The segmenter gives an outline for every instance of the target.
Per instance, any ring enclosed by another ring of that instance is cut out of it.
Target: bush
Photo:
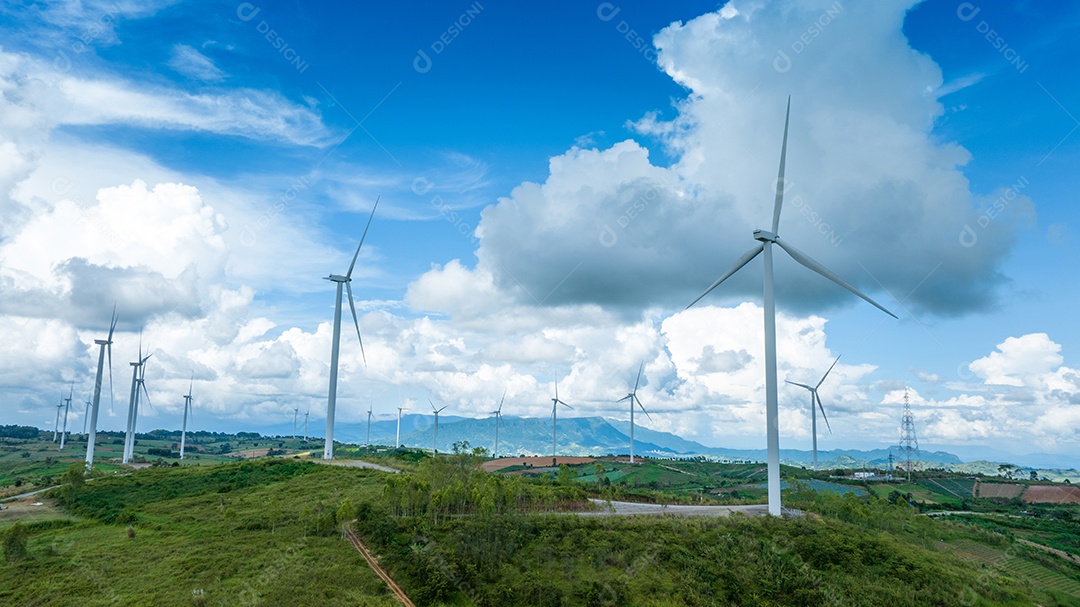
[[[8,562],[15,562],[23,559],[28,556],[27,546],[28,530],[20,521],[16,521],[3,535],[3,547],[5,558]]]

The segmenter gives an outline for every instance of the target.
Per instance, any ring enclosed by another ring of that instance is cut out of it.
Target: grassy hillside
[[[982,525],[931,520],[905,504],[851,495],[815,494],[796,482],[786,496],[787,504],[815,514],[792,520],[765,518],[579,517],[572,514],[545,514],[552,509],[581,509],[591,481],[570,470],[543,480],[482,473],[473,458],[415,458],[409,474],[393,475],[288,458],[188,467],[148,469],[57,490],[54,500],[63,508],[27,521],[26,557],[0,563],[0,604],[91,607],[97,605],[199,606],[210,605],[394,605],[386,589],[340,533],[339,521],[356,515],[355,528],[418,606],[463,605],[510,607],[521,605],[675,606],[750,605],[1080,605],[1080,568],[1059,557],[1013,540],[1019,536],[1036,540],[1063,531],[1076,538],[1077,524],[1064,516],[1053,526]],[[714,472],[689,462],[659,469],[684,478]],[[0,516],[0,536],[11,533],[13,519]],[[660,473],[642,466],[643,481]],[[755,479],[753,468],[731,472]],[[613,464],[606,473],[624,472]]]

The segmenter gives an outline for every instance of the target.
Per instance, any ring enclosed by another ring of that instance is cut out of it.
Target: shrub
[[[28,530],[20,521],[16,521],[3,535],[3,546],[5,558],[8,562],[15,562],[23,559],[28,556],[27,546]]]

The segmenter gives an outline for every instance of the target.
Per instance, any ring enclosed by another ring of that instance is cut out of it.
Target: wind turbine
[[[378,202],[378,198],[375,203],[361,239],[348,270],[344,276],[332,274],[325,279],[337,283],[331,357],[327,415],[327,426],[323,456],[323,460],[331,460],[333,456],[333,435],[336,401],[341,324],[342,302],[342,294],[343,284],[347,292],[349,304],[356,329],[363,359],[366,367],[366,356],[364,352],[351,287],[351,276],[361,248],[374,215]]]
[[[54,422],[54,436],[51,442],[57,442],[59,435],[60,414],[60,410],[64,407],[64,400],[61,391],[61,396],[60,401],[57,406],[56,414]]]
[[[633,391],[626,396],[620,399],[616,402],[621,402],[625,400],[630,400],[630,463],[634,464],[634,424],[635,402],[651,421],[651,417],[640,401],[636,394],[638,388],[640,383],[641,376],[643,369],[643,362],[642,360]]]
[[[437,455],[437,440],[438,418],[440,412],[450,405],[445,405],[440,408],[436,408],[433,402],[429,398],[429,402],[434,412],[435,419],[434,423],[433,436],[433,455]]]
[[[557,378],[555,381],[555,395],[553,399],[553,411],[552,415],[553,421],[553,462],[556,457],[557,449],[556,437],[557,433],[557,406],[560,404],[568,408],[573,409],[571,406],[559,399],[558,395]]]
[[[400,441],[400,431],[401,413],[407,409],[402,407],[398,407],[397,429],[396,433],[395,446],[394,445],[395,450],[399,448],[401,444]]]
[[[505,398],[505,391],[500,401],[498,409],[496,411],[490,412],[495,416],[496,424],[495,442],[493,459],[498,459],[499,437],[499,431],[501,416],[501,411]]]
[[[767,427],[768,510],[771,515],[781,516],[778,422],[778,399],[773,269],[773,244],[778,246],[797,262],[841,286],[894,318],[895,315],[826,268],[780,238],[777,233],[783,201],[787,138],[790,113],[790,96],[788,102],[775,197],[771,231],[755,230],[752,236],[760,243],[741,257],[699,297],[686,308],[690,307],[760,254],[764,253],[764,273],[763,292],[764,298],[766,407]]]
[[[73,381],[69,393],[69,397],[64,399],[65,403],[64,409],[63,424],[60,436],[60,445],[59,449],[62,451],[65,445],[65,439],[67,432],[67,421],[70,408],[70,404],[73,396],[73,386],[74,382]]]
[[[118,319],[114,304],[108,337],[106,340],[95,340],[95,344],[99,346],[99,357],[96,376],[88,441],[87,445],[86,466],[88,472],[92,469],[96,436],[96,427],[100,404],[100,398],[103,376],[104,363],[107,350],[109,362],[110,398],[112,403],[112,385],[111,352],[112,339]]]
[[[186,428],[190,409],[191,411],[192,404],[193,372],[191,378],[189,385],[189,390],[188,394],[184,395],[184,409],[182,431],[180,450],[180,459],[183,460],[185,456],[186,436]]]
[[[129,407],[126,430],[122,463],[127,464],[133,456],[134,439],[140,393],[139,388],[141,384],[140,375],[140,371],[151,356],[149,353],[146,357],[142,357],[141,339],[140,335],[139,354],[137,362],[130,362],[133,372],[129,402]],[[142,390],[146,391],[144,385]]]
[[[88,398],[85,404],[86,404],[84,416],[84,430],[82,434],[85,435],[87,434],[87,425],[89,418],[90,410],[92,402],[91,399],[91,394],[88,393]]]
[[[366,447],[370,447],[370,439],[371,421],[373,417],[372,406],[373,408],[373,397],[372,400],[369,404],[369,408],[367,420],[367,437],[365,445]]]
[[[294,439],[296,438],[297,428],[298,411],[298,407],[294,407],[294,420],[292,438]]]
[[[310,404],[309,409],[305,414],[304,437],[304,441],[307,442],[308,438],[308,420],[310,412]]]
[[[811,395],[812,432],[813,456],[813,467],[816,472],[818,464],[817,449],[817,436],[816,413],[815,403],[820,410],[828,428],[831,434],[831,426],[828,421],[823,408],[820,397],[817,390],[837,363],[840,357],[839,355],[816,385],[812,386],[805,384],[785,380],[787,383],[807,389]]]

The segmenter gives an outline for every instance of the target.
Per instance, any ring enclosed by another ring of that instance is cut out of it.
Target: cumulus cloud
[[[941,70],[926,56],[912,50],[902,33],[903,18],[913,1],[883,3],[840,5],[831,2],[769,3],[732,2],[721,11],[669,26],[655,37],[661,68],[689,90],[670,123],[649,115],[635,125],[642,134],[658,140],[676,160],[669,168],[654,165],[642,144],[626,140],[606,149],[573,149],[551,160],[550,172],[544,183],[524,183],[483,213],[479,229],[479,267],[495,276],[501,286],[517,286],[544,303],[593,302],[608,305],[686,304],[753,244],[751,231],[769,224],[786,99],[793,97],[784,212],[779,230],[788,240],[859,287],[876,294],[887,306],[903,300],[908,307],[948,316],[992,306],[1004,278],[999,268],[1011,247],[1018,222],[1032,212],[1030,202],[1017,192],[973,193],[960,169],[969,159],[968,151],[930,132],[943,108],[934,93],[942,84]],[[780,255],[776,266],[779,305],[802,313],[855,302],[842,289]],[[737,274],[715,297],[746,297],[760,294],[760,271]],[[813,23],[824,24],[806,44],[799,39]],[[1008,204],[984,221],[983,210],[997,206],[1004,195]]]

